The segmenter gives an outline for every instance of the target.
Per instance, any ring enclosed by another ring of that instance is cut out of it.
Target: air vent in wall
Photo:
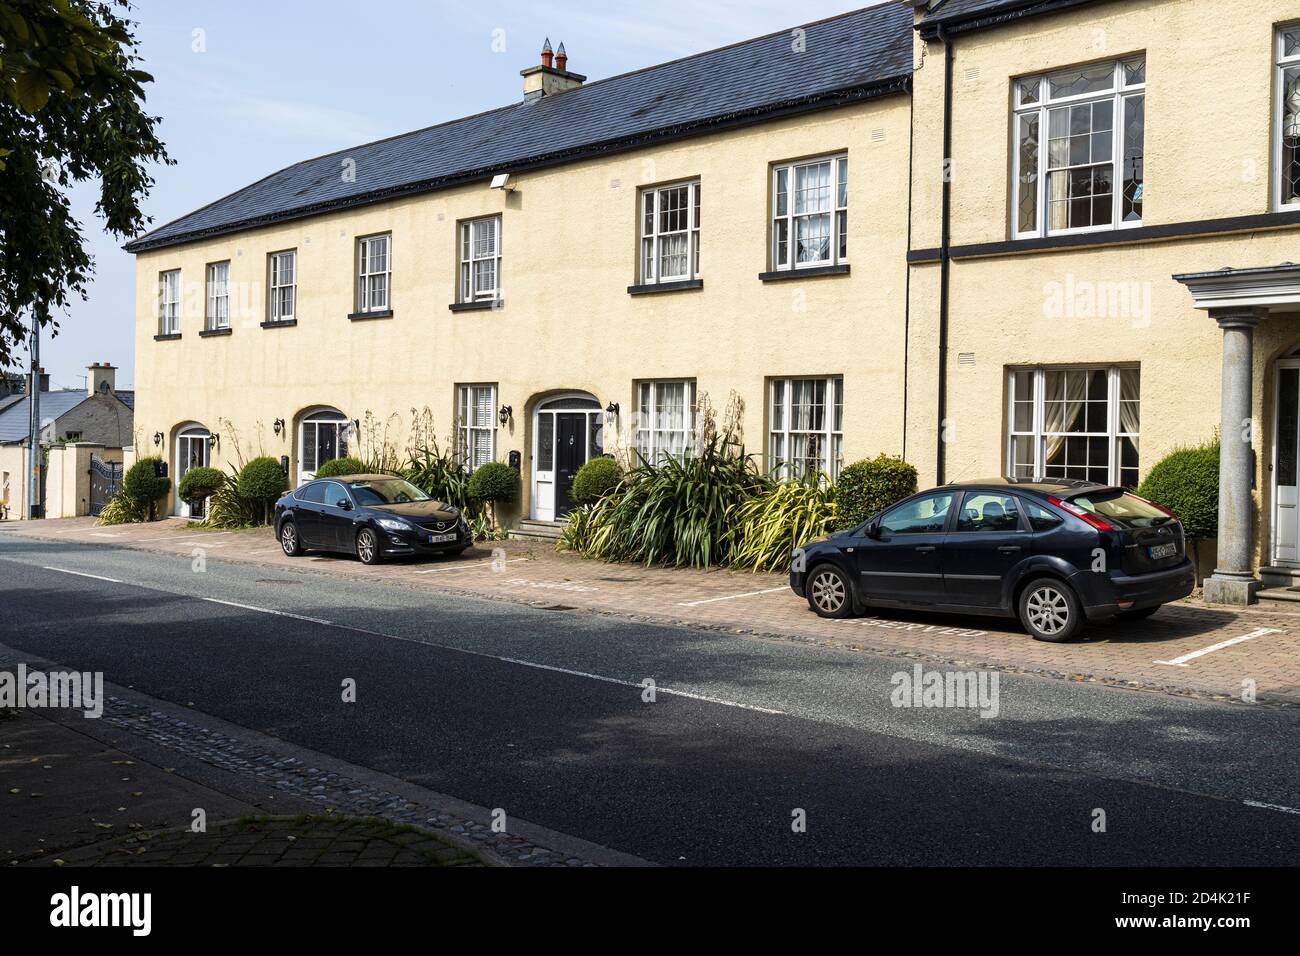
[[[886,137],[885,131],[883,128],[872,129],[871,136],[871,142],[884,142]]]
[[[975,353],[971,352],[964,352],[959,353],[958,360],[959,366],[964,367],[972,367],[976,364]]]

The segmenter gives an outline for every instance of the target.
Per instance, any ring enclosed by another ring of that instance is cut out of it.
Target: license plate
[[[450,533],[438,534],[431,534],[429,537],[429,543],[434,544],[455,541],[457,537],[457,535],[454,531]]]
[[[1149,551],[1150,557],[1154,560],[1164,559],[1176,555],[1178,546],[1174,543],[1167,543],[1149,547]]]

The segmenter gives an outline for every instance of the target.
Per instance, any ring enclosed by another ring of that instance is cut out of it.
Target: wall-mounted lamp
[[[220,437],[218,433],[211,433],[208,438],[208,442],[209,448],[213,448],[219,445]]]
[[[619,403],[611,401],[606,408],[605,411],[616,418],[618,417],[620,409]]]
[[[513,413],[512,406],[504,405],[499,410],[498,415],[498,419],[501,425],[504,426],[512,419]]]
[[[282,418],[276,418],[273,423],[273,431],[277,436],[281,435],[285,427],[285,420]]]
[[[502,173],[493,176],[490,185],[490,189],[500,189],[509,192],[516,190],[509,173]]]
[[[361,422],[360,424],[359,419],[353,419],[351,422],[352,430],[352,434],[355,436],[359,435]]]
[[[156,446],[160,446],[164,438],[164,434],[160,431],[154,433],[153,437],[153,441]]]

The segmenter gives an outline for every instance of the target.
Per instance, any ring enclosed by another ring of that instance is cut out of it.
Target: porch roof
[[[1205,310],[1237,307],[1270,309],[1279,311],[1300,309],[1300,265],[1290,262],[1275,265],[1239,268],[1225,267],[1219,270],[1177,274],[1172,278],[1186,286],[1192,294],[1196,308]]]

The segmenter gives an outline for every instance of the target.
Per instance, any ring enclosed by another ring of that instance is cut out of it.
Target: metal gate
[[[121,482],[123,471],[122,462],[107,462],[92,454],[90,460],[90,515],[99,516],[105,506],[117,491]]]

